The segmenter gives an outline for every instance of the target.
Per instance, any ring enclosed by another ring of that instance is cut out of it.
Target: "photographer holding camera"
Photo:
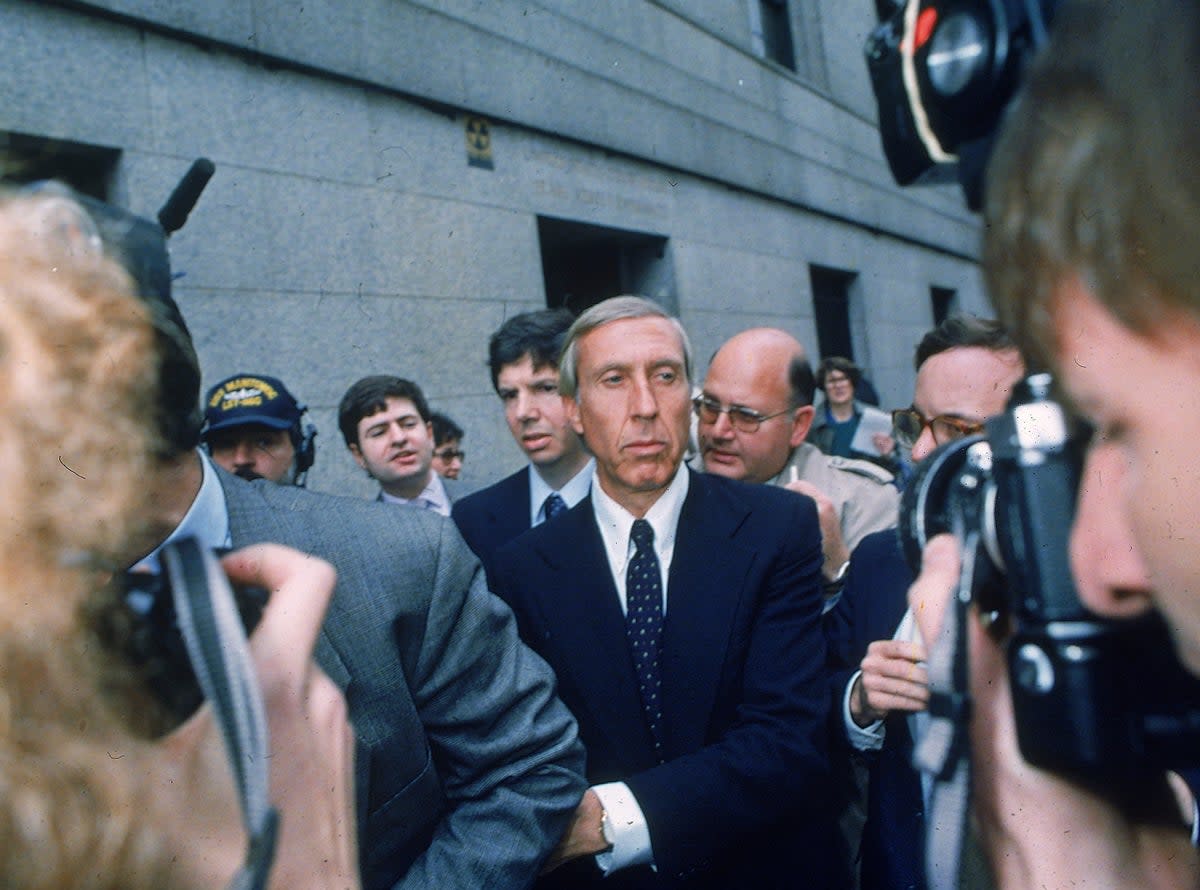
[[[104,256],[94,223],[75,202],[58,192],[31,196],[0,195],[0,445],[0,498],[6,519],[0,542],[0,669],[4,719],[0,723],[3,792],[0,796],[0,884],[11,889],[225,887],[246,856],[269,868],[270,850],[250,858],[224,741],[209,705],[164,739],[149,739],[131,727],[150,708],[129,668],[97,644],[97,624],[120,591],[108,582],[129,541],[141,534],[152,505],[145,481],[160,445],[153,420],[158,391],[151,311],[136,298],[127,272]],[[224,568],[235,582],[269,588],[273,593],[250,648],[270,730],[269,782],[271,801],[281,818],[269,887],[357,887],[353,739],[340,691],[313,663],[312,652],[335,581],[329,565],[285,548],[263,544],[227,557]]]
[[[1047,358],[1072,404],[1095,429],[1084,462],[1068,551],[1079,597],[1097,616],[1130,621],[1157,607],[1185,667],[1200,675],[1200,477],[1192,470],[1200,427],[1200,242],[1200,92],[1194,74],[1200,64],[1200,6],[1157,0],[1133,4],[1080,0],[1060,7],[1048,47],[1031,67],[1023,93],[1006,118],[988,171],[984,257],[989,289],[1002,317],[1033,354]],[[973,608],[966,629],[969,647],[974,810],[1000,887],[1195,887],[1200,885],[1200,862],[1161,769],[1145,768],[1136,784],[1038,769],[1024,759],[1017,743],[1022,724],[1001,638],[1008,622],[984,622]],[[961,565],[954,539],[937,536],[925,548],[922,572],[908,595],[924,639],[931,644],[943,630]],[[1103,705],[1104,688],[1096,701],[1078,700],[1083,718]],[[1155,652],[1133,652],[1127,670]]]

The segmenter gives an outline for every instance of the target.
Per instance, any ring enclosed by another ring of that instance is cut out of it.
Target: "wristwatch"
[[[824,581],[824,589],[826,596],[831,596],[839,592],[844,585],[846,575],[850,565],[850,560],[846,559],[839,568],[832,579]]]
[[[613,850],[614,843],[613,832],[610,819],[606,809],[601,806],[600,826],[602,836],[607,846],[606,850]]]

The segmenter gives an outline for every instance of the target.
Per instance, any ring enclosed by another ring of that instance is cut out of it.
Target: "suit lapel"
[[[530,515],[531,511],[529,477],[530,469],[527,465],[523,470],[519,471],[506,479],[498,486],[487,506],[487,514],[491,528],[490,533],[495,547],[499,547],[530,528]]]
[[[609,739],[615,752],[652,752],[652,742],[643,713],[625,629],[625,622],[589,497],[555,521],[535,549],[547,572],[547,583],[538,585],[539,606],[544,624],[556,635],[555,649],[561,652],[581,702],[590,711],[594,726]]]
[[[275,511],[270,508],[263,496],[254,486],[218,469],[218,477],[221,484],[229,517],[231,540],[234,549],[258,542],[273,542],[295,547],[293,539],[279,522]],[[328,621],[323,624],[314,649],[314,657],[328,676],[345,692],[350,680],[349,671],[325,629]],[[339,607],[339,600],[336,593],[330,603],[329,612]]]
[[[716,495],[703,476],[693,473],[679,522],[668,584],[668,604],[663,643],[663,694],[666,719],[668,757],[678,752],[698,750],[705,742],[705,737],[747,575],[756,555],[731,540],[748,511]]]

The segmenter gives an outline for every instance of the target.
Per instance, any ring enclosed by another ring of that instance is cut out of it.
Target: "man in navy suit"
[[[928,700],[925,654],[907,608],[907,590],[914,577],[901,551],[895,528],[868,535],[853,552],[842,596],[826,620],[836,738],[853,749],[870,753],[868,807],[861,848],[861,886],[873,890],[917,890],[926,886],[924,867],[924,794],[919,775],[911,764],[913,737],[910,721],[922,721]],[[920,462],[941,444],[982,431],[985,419],[1002,411],[1024,367],[1020,353],[1006,331],[996,322],[958,315],[926,334],[916,349],[917,379],[912,407],[894,413],[895,436],[900,447],[911,449],[913,462]]]
[[[689,432],[691,358],[683,327],[650,300],[618,296],[586,311],[571,327],[560,364],[560,388],[571,423],[597,459],[590,496],[566,514],[501,548],[495,559],[496,591],[513,606],[523,638],[549,662],[558,676],[560,696],[577,717],[588,754],[588,789],[551,865],[570,861],[548,880],[568,887],[826,887],[833,819],[827,804],[826,714],[828,706],[821,627],[821,539],[814,502],[789,492],[691,472],[683,463]]]
[[[465,540],[479,558],[490,578],[494,551],[518,535],[577,504],[587,495],[591,479],[590,457],[567,418],[559,391],[558,357],[573,316],[566,309],[533,311],[512,317],[495,332],[489,342],[489,364],[493,386],[501,400],[509,430],[528,460],[528,465],[507,478],[455,503],[451,514]]]

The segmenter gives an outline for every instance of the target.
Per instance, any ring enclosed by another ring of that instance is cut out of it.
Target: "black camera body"
[[[1080,600],[1070,573],[1068,543],[1087,438],[1052,396],[1050,374],[1033,374],[1019,385],[1007,411],[988,422],[985,434],[948,443],[924,460],[903,495],[899,529],[907,561],[917,570],[925,543],[936,533],[953,532],[967,553],[964,562],[972,598],[982,611],[1000,613],[1012,626],[1007,653],[1019,746],[1030,764],[1086,779],[1108,779],[1196,766],[1200,761],[1200,682],[1178,660],[1163,619],[1156,613],[1129,620],[1108,619],[1091,612]]]
[[[176,600],[176,590],[196,590],[206,597],[212,597],[212,586],[217,583],[228,584],[217,563],[213,569],[196,555],[201,545],[187,541],[172,546],[183,555],[157,574],[126,572],[123,579],[119,621],[122,631],[117,637],[116,649],[134,668],[148,691],[163,709],[164,728],[172,728],[187,720],[203,703],[205,697],[197,677],[193,659],[181,630]],[[246,637],[251,634],[261,619],[269,597],[268,591],[258,587],[239,586],[231,588],[234,603]],[[226,551],[212,550],[212,557],[220,557]],[[219,580],[212,575],[212,571],[221,572]],[[180,550],[181,545],[188,545],[189,550]]]

